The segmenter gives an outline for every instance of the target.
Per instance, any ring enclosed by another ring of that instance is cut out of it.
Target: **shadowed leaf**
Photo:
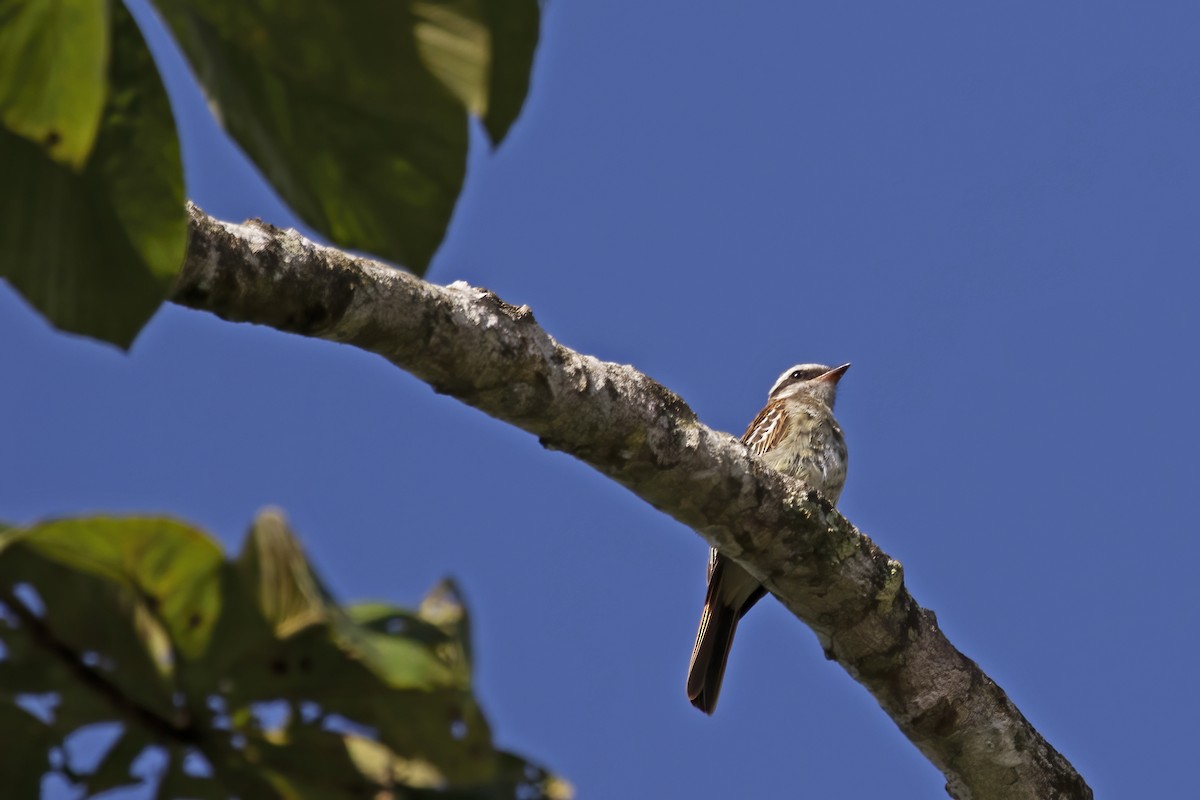
[[[410,0],[388,3],[302,4],[263,0],[155,0],[207,91],[218,118],[303,221],[341,246],[375,253],[422,274],[442,239],[463,182],[467,149],[467,112],[481,115],[497,142],[504,135],[523,103],[538,32],[537,0]]]
[[[48,766],[47,750],[61,742],[61,735],[26,711],[4,700],[0,700],[0,785],[10,797],[38,797],[42,774]]]
[[[134,761],[154,741],[147,733],[139,728],[127,725],[125,729],[104,755],[94,771],[86,776],[85,784],[90,794],[97,794],[114,788],[140,783],[139,779],[132,776],[131,767]]]

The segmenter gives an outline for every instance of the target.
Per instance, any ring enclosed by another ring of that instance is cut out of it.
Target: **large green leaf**
[[[39,131],[43,115],[24,115],[33,121],[19,128],[0,127],[0,164],[4,164],[4,179],[0,184],[0,273],[57,327],[127,346],[163,300],[183,260],[187,234],[179,150],[168,100],[146,45],[124,5],[112,3],[111,57],[101,89],[95,89],[95,75],[51,69],[58,82],[20,90],[13,102],[16,110],[34,107],[41,94],[59,92],[62,98],[80,97],[84,106],[99,93],[106,98],[93,144],[83,121],[62,128],[73,133],[45,135],[35,144],[28,133]],[[31,47],[16,53],[13,43],[31,12],[9,17],[0,12],[0,44],[9,46],[0,61],[24,63],[37,56],[74,62],[76,49],[109,51],[110,43],[96,44],[98,23],[64,26],[50,55]],[[0,72],[0,87],[25,80],[25,74]],[[42,1],[38,8],[74,9],[81,4]],[[57,108],[57,104],[42,98],[44,106]]]
[[[32,587],[39,600],[37,630],[30,619],[23,630],[43,647],[49,638],[71,656],[72,666],[82,664],[95,674],[104,676],[118,692],[162,718],[169,719],[175,714],[169,672],[174,669],[169,640],[154,616],[152,596],[141,587],[134,572],[114,568],[114,562],[130,550],[119,539],[115,554],[106,546],[110,540],[102,535],[78,537],[78,549],[63,549],[60,544],[74,533],[88,533],[87,522],[71,521],[50,524],[7,539],[0,562],[0,588],[9,593],[19,586]],[[38,674],[36,660],[13,661],[11,677],[19,677],[23,668],[30,677],[37,676],[31,690],[71,692],[78,690],[71,671],[61,659],[47,664],[43,674]],[[102,720],[113,710],[101,704],[86,703],[86,711],[64,702],[59,710],[79,725]],[[97,527],[111,529],[113,523],[104,519]],[[84,691],[81,700],[92,697]]]
[[[457,589],[450,581],[437,585],[415,612],[373,603],[342,609],[327,592],[280,513],[271,510],[258,518],[237,562],[226,561],[213,541],[186,525],[167,519],[75,519],[0,531],[0,763],[0,776],[22,787],[46,769],[46,753],[83,725],[119,720],[125,727],[96,767],[85,775],[64,774],[93,793],[131,782],[129,764],[150,744],[166,748],[169,757],[158,784],[158,796],[341,799],[380,795],[479,798],[569,797],[569,786],[533,764],[495,748],[488,725],[472,693],[468,613]],[[49,722],[29,715],[16,705],[31,696],[54,698]],[[194,755],[203,755],[212,774],[195,774],[185,766]],[[4,738],[8,727],[20,741]]]
[[[78,170],[85,164],[95,141],[108,88],[105,78],[109,57],[109,0],[3,0],[0,4],[0,125],[40,146],[50,159]]]
[[[537,32],[537,0],[399,0],[395,2],[295,3],[288,0],[155,0],[190,60],[219,118],[289,205],[307,223],[339,245],[372,252],[422,273],[443,237],[463,181],[467,148],[467,111],[483,115],[494,138],[503,137],[524,100]],[[490,13],[495,6],[513,13]]]
[[[108,584],[126,589],[131,602],[141,604],[162,624],[174,647],[183,658],[194,659],[204,653],[221,605],[218,569],[224,559],[219,547],[205,535],[178,521],[160,518],[89,518],[61,520],[44,524],[14,541],[16,547],[25,547],[39,556],[38,563],[54,563],[81,574],[107,579]],[[4,574],[0,561],[0,577]]]

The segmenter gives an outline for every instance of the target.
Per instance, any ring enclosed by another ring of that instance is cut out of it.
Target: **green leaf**
[[[466,670],[465,675],[469,678],[469,664],[472,658],[470,638],[470,619],[460,589],[452,579],[446,578],[437,584],[423,599],[417,611],[420,617],[443,630],[453,643],[452,647],[444,650],[443,657],[449,662],[458,665],[461,670]]]
[[[443,793],[419,793],[415,797],[442,800],[512,800],[517,797],[526,800],[570,800],[574,795],[574,788],[569,782],[539,766],[531,764],[524,759],[509,753],[500,753],[500,767],[494,778],[489,782]]]
[[[355,623],[354,629],[345,631],[349,645],[365,664],[390,685],[397,688],[445,688],[468,691],[471,686],[469,619],[458,589],[452,580],[445,579],[427,594],[416,613],[378,603],[357,604],[346,609],[347,617]]]
[[[161,797],[280,797],[330,800],[381,795],[426,796],[426,790],[460,798],[564,797],[542,790],[555,785],[541,768],[494,748],[489,727],[471,691],[469,616],[456,586],[447,580],[433,589],[416,612],[374,603],[341,609],[326,590],[278,511],[260,515],[236,564],[226,561],[213,541],[182,523],[155,518],[63,520],[0,533],[0,600],[9,608],[0,615],[0,752],[23,752],[28,769],[44,772],[46,752],[83,725],[116,719],[124,725],[122,734],[90,775],[66,775],[95,793],[132,782],[128,768],[149,743],[168,748],[171,757],[157,789]],[[58,698],[49,725],[31,717],[13,704],[24,693]],[[212,777],[189,775],[183,764],[195,747],[212,767]],[[285,702],[286,714],[267,713],[266,706]],[[8,729],[21,739],[5,740]]]
[[[539,34],[540,15],[538,3],[527,0],[483,0],[484,17],[491,31],[492,53],[489,77],[489,103],[484,122],[493,143],[498,146],[502,142],[521,110],[528,91],[532,67]]]
[[[231,710],[244,709],[261,702],[283,699],[297,703],[314,703],[326,714],[333,714],[376,731],[382,745],[408,758],[420,758],[434,765],[449,780],[484,780],[493,774],[496,764],[488,726],[470,692],[452,687],[393,688],[371,669],[359,652],[343,647],[345,640],[330,625],[311,625],[277,642],[264,642],[260,648],[246,652],[242,660],[233,665],[223,695]]]
[[[476,0],[399,0],[387,3],[301,4],[279,0],[155,0],[194,68],[220,120],[289,205],[308,224],[340,246],[372,252],[423,273],[443,237],[464,179],[467,148],[467,111],[486,115],[490,132],[502,136],[523,102],[536,36],[536,0],[506,0],[498,5],[522,9],[493,27]]]
[[[325,622],[336,607],[310,566],[299,543],[291,532],[281,512],[275,509],[266,509],[257,516],[238,558],[238,567],[248,590],[255,599],[264,618],[274,626],[278,635],[285,636],[308,625]]]
[[[271,625],[262,617],[236,567],[226,560],[216,570],[215,577],[220,599],[218,615],[205,650],[186,664],[186,669],[178,675],[180,686],[189,696],[199,702],[221,691],[222,686],[238,682],[239,664],[252,655],[262,656],[263,647],[275,640],[275,633]]]
[[[286,790],[281,792],[284,796],[317,800],[353,800],[375,796],[384,781],[377,780],[377,776],[364,773],[350,756],[345,738],[337,733],[306,725],[290,730],[287,736],[279,741],[260,741],[251,747],[248,756],[253,762],[269,771],[271,783]]]
[[[5,164],[5,177],[0,186],[0,272],[26,299],[60,328],[127,346],[163,300],[183,260],[187,234],[179,150],[168,100],[143,39],[123,5],[114,2],[112,9],[112,57],[107,74],[108,92],[95,142],[79,171],[58,162],[25,137],[0,128],[0,163]],[[73,88],[64,90],[69,97],[84,90]],[[0,29],[11,36],[9,28],[0,18]]]
[[[231,794],[211,777],[205,777],[189,775],[184,768],[187,753],[182,748],[172,748],[168,763],[160,779],[155,795],[156,800],[176,800],[181,797],[191,800],[227,800]],[[269,796],[261,794],[257,796]]]
[[[486,114],[488,103],[488,76],[491,53],[491,34],[481,18],[480,0],[412,0],[412,10],[415,17],[414,34],[419,55],[431,73],[453,93],[464,107],[474,115],[481,118]]]
[[[79,675],[60,659],[47,659],[43,650],[45,642],[36,641],[29,628],[10,619],[0,619],[0,640],[4,645],[6,656],[0,662],[0,702],[12,702],[22,695],[36,695],[55,696],[58,701],[54,709],[52,727],[62,736],[79,726],[112,719],[116,712],[111,705],[79,681]],[[15,617],[10,611],[6,616]]]
[[[125,729],[105,754],[93,772],[86,776],[85,784],[90,795],[96,795],[114,788],[140,783],[140,779],[133,777],[131,773],[132,764],[145,749],[153,743],[152,738],[142,729],[126,725]]]
[[[519,112],[528,89],[530,71],[538,37],[539,11],[537,3],[526,0],[411,0],[415,19],[414,34],[419,55],[430,72],[474,115],[482,119],[494,143],[499,144]]]
[[[465,116],[460,106],[421,68],[406,32],[412,26],[404,3],[357,4],[352,14],[345,5],[334,3],[297,3],[280,0],[158,0],[158,4],[204,86],[220,120],[300,218],[341,246],[373,252],[422,272],[441,240],[463,180],[467,140]]]
[[[35,589],[44,609],[30,608],[35,619],[22,620],[16,631],[39,647],[52,638],[61,657],[46,664],[44,678],[37,678],[36,661],[29,658],[13,663],[11,677],[54,682],[63,699],[58,715],[76,725],[113,718],[116,712],[77,678],[81,670],[97,674],[136,704],[168,720],[175,716],[171,676],[177,666],[177,649],[195,646],[197,633],[178,617],[192,613],[179,607],[194,602],[197,596],[188,574],[188,554],[172,534],[184,528],[166,520],[135,520],[127,527],[121,520],[67,520],[35,526],[10,539],[0,555],[0,588],[11,596],[21,584]],[[201,539],[194,543],[221,556],[211,544]],[[23,654],[32,652],[26,642]]]
[[[57,163],[79,170],[85,163],[95,142],[108,87],[105,79],[109,56],[109,0],[6,0],[0,6],[0,121],[6,129],[40,146],[44,154]]]
[[[213,540],[185,524],[166,518],[96,518],[58,520],[36,526],[25,532],[13,546],[28,548],[47,562],[73,569],[79,574],[99,577],[161,623],[170,637],[172,648],[185,658],[196,658],[204,652],[221,606],[218,568],[225,559]],[[60,586],[35,584],[49,607]]]
[[[39,796],[39,789],[42,775],[48,767],[47,750],[60,742],[62,737],[51,728],[22,709],[8,702],[0,701],[0,784],[3,788],[6,796],[31,798]]]
[[[368,603],[347,607],[347,615],[359,625],[352,645],[372,670],[390,685],[399,688],[419,688],[435,686],[470,688],[469,666],[457,657],[461,648],[459,643],[443,629],[406,610],[382,604]]]
[[[495,769],[489,726],[471,696],[467,614],[455,585],[446,580],[427,595],[417,615],[382,606],[357,607],[349,614],[338,609],[304,557],[301,548],[278,511],[265,511],[255,522],[238,562],[250,591],[282,640],[267,652],[250,654],[237,670],[240,678],[228,697],[233,706],[245,706],[267,697],[314,702],[327,711],[376,729],[384,746],[406,758],[426,760],[442,774],[473,781],[487,779]]]

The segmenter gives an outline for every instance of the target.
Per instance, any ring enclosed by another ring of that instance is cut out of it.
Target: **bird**
[[[770,390],[766,404],[750,424],[740,440],[772,468],[799,479],[825,497],[832,504],[836,504],[845,482],[848,455],[842,431],[832,413],[838,382],[851,364],[833,367],[817,364],[799,364],[783,372]],[[715,709],[730,649],[739,620],[766,592],[766,588],[740,566],[711,547],[705,600],[688,671],[687,694],[692,705],[710,716]]]

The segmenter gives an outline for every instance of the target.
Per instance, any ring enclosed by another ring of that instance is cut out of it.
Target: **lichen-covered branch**
[[[912,742],[946,775],[949,795],[960,800],[988,798],[1089,798],[1093,795],[1079,774],[1027,721],[999,687],[942,635],[933,612],[921,608],[905,588],[901,567],[816,494],[753,459],[734,437],[705,427],[681,398],[631,367],[603,362],[559,345],[537,324],[529,307],[513,307],[486,290],[458,283],[442,288],[381,264],[315,245],[297,234],[254,221],[239,225],[217,221],[192,206],[190,250],[172,300],[235,321],[253,322],[304,335],[347,343],[378,354],[444,392],[537,436],[545,446],[572,454],[694,530],[744,566],[816,633],[827,654],[864,685]]]

